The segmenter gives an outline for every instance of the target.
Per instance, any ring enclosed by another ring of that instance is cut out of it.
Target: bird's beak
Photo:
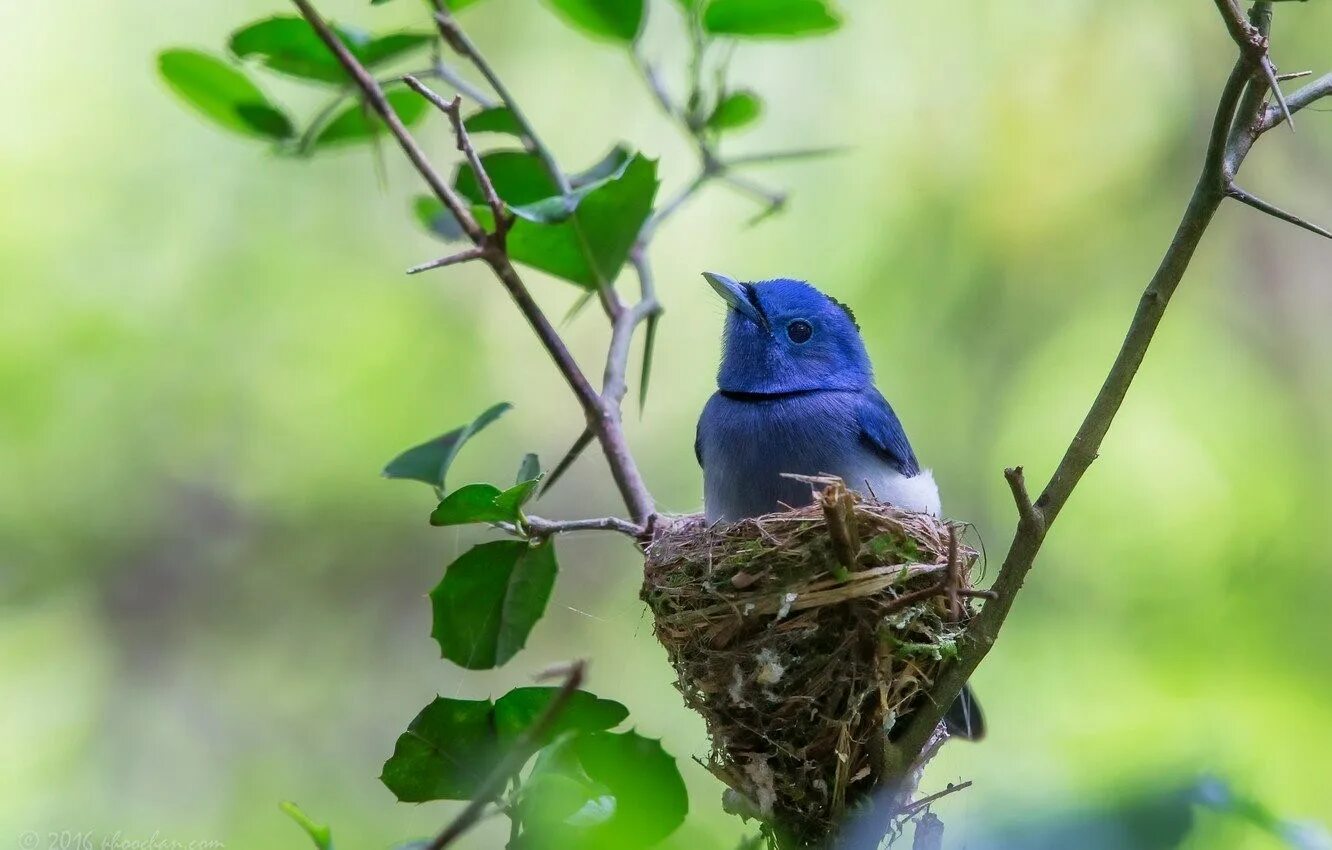
[[[767,324],[763,317],[750,301],[742,284],[727,275],[710,272],[701,273],[712,288],[730,307],[748,318],[760,327],[766,329]]]

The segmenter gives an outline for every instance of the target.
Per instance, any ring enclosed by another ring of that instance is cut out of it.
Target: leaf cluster
[[[524,745],[536,754],[505,779],[509,789],[490,801],[513,820],[513,850],[644,848],[669,835],[683,821],[688,805],[678,767],[658,742],[631,731],[613,731],[629,714],[623,705],[576,690],[538,740],[530,741],[559,688],[523,686],[493,700],[435,699],[407,726],[383,768],[382,781],[401,801],[478,800]],[[504,88],[476,61],[499,100],[471,91],[442,59],[461,40],[444,16],[436,27],[375,33],[345,24],[331,24],[332,35],[377,81],[389,108],[408,128],[425,121],[430,103],[406,86],[401,66],[413,59],[429,66],[410,75],[449,82],[478,104],[460,123],[467,134],[496,140],[476,158],[499,199],[493,204],[472,164],[460,162],[448,182],[488,237],[497,234],[507,259],[574,285],[588,296],[609,291],[634,250],[653,228],[659,185],[657,162],[621,143],[580,171],[562,172]],[[438,497],[429,521],[436,526],[478,525],[501,529],[510,537],[477,544],[451,562],[430,595],[433,637],[443,658],[467,669],[493,669],[521,652],[546,609],[558,571],[554,537],[535,534],[524,511],[545,478],[535,453],[524,455],[513,484],[474,482],[450,489],[449,472],[462,447],[512,407],[501,402],[469,422],[402,452],[384,467],[384,477],[427,483]],[[279,155],[309,157],[340,147],[379,142],[388,129],[365,95],[304,16],[276,15],[239,26],[218,52],[173,47],[158,54],[158,70],[167,87],[200,116],[239,137],[268,142]],[[830,32],[841,20],[827,0],[677,0],[691,48],[685,103],[677,107],[660,95],[667,112],[698,143],[702,172],[688,192],[727,169],[715,147],[721,136],[756,124],[765,108],[757,92],[727,83],[728,44],[733,40],[791,38]],[[550,12],[595,41],[624,50],[640,68],[647,67],[638,49],[648,14],[647,0],[545,0]],[[421,196],[413,200],[413,216],[428,232],[447,242],[463,238],[463,228],[438,197]],[[314,88],[327,98],[313,114],[299,119],[268,92],[270,79]],[[282,807],[322,850],[332,850],[331,831],[288,802]],[[646,382],[655,314],[648,318],[643,387]],[[481,0],[444,0],[450,16]]]

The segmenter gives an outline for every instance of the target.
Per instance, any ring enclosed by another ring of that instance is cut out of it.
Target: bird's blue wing
[[[890,405],[877,390],[871,389],[861,393],[857,414],[861,439],[872,448],[899,473],[908,478],[919,474],[920,467],[900,421]]]

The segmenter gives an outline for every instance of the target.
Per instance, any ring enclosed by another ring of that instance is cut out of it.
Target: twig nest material
[[[668,651],[685,703],[703,716],[713,745],[705,766],[729,787],[729,808],[763,818],[804,843],[824,839],[847,807],[875,786],[881,767],[883,735],[899,729],[944,662],[956,655],[956,642],[973,610],[969,577],[978,553],[957,543],[957,527],[945,521],[861,498],[836,479],[810,479],[821,491],[810,506],[711,527],[698,515],[662,521],[646,551],[646,576],[642,596],[653,612],[656,635]]]

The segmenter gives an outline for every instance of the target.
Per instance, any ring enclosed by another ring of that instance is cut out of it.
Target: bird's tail
[[[966,684],[946,714],[944,720],[950,735],[970,741],[979,741],[985,736],[986,730],[984,717],[978,702],[970,686]]]

